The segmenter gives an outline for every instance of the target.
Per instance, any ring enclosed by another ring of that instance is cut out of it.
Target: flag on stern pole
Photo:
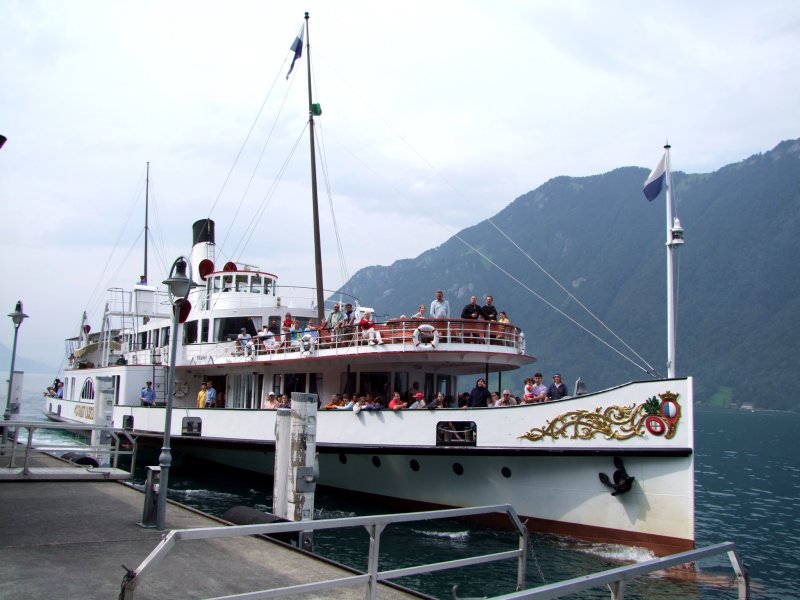
[[[303,37],[304,31],[302,26],[296,38],[290,47],[294,54],[289,70],[287,73],[286,78],[288,81],[289,76],[293,70],[295,64],[297,60],[301,57],[302,53]]]
[[[666,161],[667,155],[665,151],[661,159],[644,183],[643,193],[649,201],[654,200],[661,192],[664,186],[666,178]]]

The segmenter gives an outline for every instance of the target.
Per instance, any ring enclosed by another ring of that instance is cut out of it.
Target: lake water
[[[800,599],[800,437],[800,415],[764,412],[750,413],[696,409],[696,538],[698,547],[733,540],[750,573],[752,598]],[[511,534],[454,522],[435,521],[388,528],[381,540],[381,568],[385,569],[511,549],[517,544]],[[172,468],[170,476],[170,498],[219,516],[232,506],[245,505],[267,511],[271,509],[272,480],[236,471],[213,470],[198,464]],[[621,561],[642,561],[651,556],[636,549],[598,545],[579,545],[555,538],[531,535],[527,588],[618,566]],[[699,563],[700,577],[693,581],[678,581],[657,576],[643,578],[626,586],[626,599],[713,599],[738,597],[727,555],[722,555]],[[449,598],[452,585],[459,584],[458,596],[482,597],[508,593],[514,590],[516,572],[513,560],[486,566],[479,566],[398,580],[403,584],[435,596]],[[314,539],[316,552],[360,569],[366,566],[367,535],[363,529],[318,533]],[[327,491],[318,491],[315,500],[317,518],[331,518],[383,512],[377,506],[363,504]],[[23,418],[41,418],[42,391],[53,377],[26,374]],[[607,599],[610,592],[602,588],[581,594],[580,598]]]

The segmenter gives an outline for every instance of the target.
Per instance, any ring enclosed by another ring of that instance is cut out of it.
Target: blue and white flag
[[[289,49],[294,52],[294,56],[291,63],[289,70],[287,73],[286,78],[288,81],[289,76],[293,70],[295,64],[297,60],[301,57],[302,53],[303,39],[304,31],[302,26],[296,38]]]
[[[645,181],[643,190],[644,194],[649,201],[654,200],[662,192],[666,178],[666,161],[667,155],[665,151],[659,163],[658,164]]]

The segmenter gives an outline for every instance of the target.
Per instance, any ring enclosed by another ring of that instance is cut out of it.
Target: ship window
[[[248,290],[248,285],[249,275],[237,275],[235,278],[236,291],[246,292],[250,290]]]
[[[436,432],[436,446],[475,446],[477,441],[477,427],[474,421],[443,421],[437,423]]]
[[[222,278],[222,288],[224,292],[232,291],[233,287],[234,279],[232,275],[223,275]]]
[[[251,277],[250,284],[250,293],[261,293],[263,286],[263,281],[261,277],[255,275]]]
[[[208,319],[201,319],[201,332],[199,342],[207,342],[209,338],[210,320]]]
[[[197,339],[198,327],[198,321],[189,321],[184,324],[184,343],[191,344],[196,343],[200,340]]]
[[[215,332],[214,341],[232,341],[236,340],[241,328],[245,328],[251,336],[256,335],[256,329],[252,317],[230,317],[215,320]]]
[[[506,478],[510,478],[512,474],[511,470],[507,467],[504,466],[501,470],[502,475]]]
[[[92,378],[87,378],[84,382],[80,395],[80,399],[85,400],[94,400],[94,386]]]

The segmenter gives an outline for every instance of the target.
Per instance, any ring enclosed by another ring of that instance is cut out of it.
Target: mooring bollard
[[[160,485],[161,466],[147,466],[144,501],[142,520],[139,525],[146,528],[155,528],[157,525],[157,503]]]

